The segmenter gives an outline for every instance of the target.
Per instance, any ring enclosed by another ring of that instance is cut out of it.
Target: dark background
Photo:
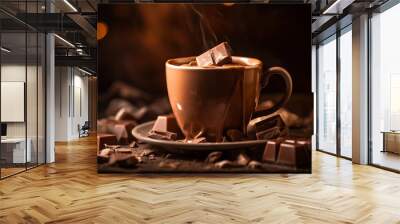
[[[255,57],[263,61],[265,69],[272,66],[281,66],[287,69],[293,78],[293,95],[287,106],[287,110],[302,116],[306,116],[312,113],[311,74],[311,9],[309,5],[233,4],[235,5],[213,4],[163,4],[105,5],[99,4],[98,21],[106,25],[108,29],[104,38],[99,41],[98,69],[99,85],[99,116],[104,117],[104,111],[107,107],[110,100],[109,89],[116,81],[121,81],[126,84],[147,93],[155,99],[167,95],[165,80],[165,60],[172,58],[198,55],[222,41],[228,41],[233,50],[233,54],[239,56]],[[283,93],[285,84],[279,79],[273,78],[264,94]]]

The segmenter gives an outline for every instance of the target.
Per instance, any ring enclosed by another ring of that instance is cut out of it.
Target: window
[[[351,25],[343,30],[340,39],[340,60],[339,58],[340,64],[340,119],[340,155],[345,157],[352,158],[352,38]]]
[[[336,119],[336,80],[337,74],[336,67],[336,36],[333,36],[319,46],[317,51],[318,57],[317,61],[318,65],[318,82],[317,86],[318,102],[318,127],[317,140],[318,142],[317,149],[332,153],[336,153],[336,138],[337,128]]]
[[[400,102],[399,98],[400,94],[400,65],[399,61],[400,55],[400,28],[399,24],[400,18],[400,4],[398,4],[381,13],[374,14],[371,20],[371,70],[370,85],[371,89],[370,106],[370,137],[372,142],[371,149],[371,162],[376,165],[382,166],[393,169],[400,170]]]

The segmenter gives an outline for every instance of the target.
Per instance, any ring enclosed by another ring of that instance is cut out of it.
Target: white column
[[[316,58],[316,46],[314,45],[312,45],[312,84],[313,102],[313,115],[314,113],[313,118],[314,119],[313,126],[312,145],[312,150],[316,150],[316,129],[317,125],[316,123],[317,119],[315,118],[317,117],[316,110],[317,112],[316,105],[317,107],[316,96],[317,93],[316,88],[316,73],[317,75],[316,66],[317,63]]]
[[[55,130],[55,45],[54,34],[48,33],[46,36],[46,163],[50,163],[55,162],[55,146],[54,142]],[[54,5],[50,1],[46,1],[46,12],[54,12]]]
[[[46,146],[47,144],[46,153],[46,163],[50,163],[55,161],[55,147],[54,143],[55,129],[55,50],[54,35],[50,33],[46,35],[46,50],[47,48],[46,57],[47,64],[46,71],[46,113],[47,117],[46,118]]]
[[[352,71],[353,75],[352,84],[352,93],[353,97],[352,104],[352,159],[354,163],[363,164],[368,164],[368,16],[365,14],[353,19],[352,28],[353,33],[352,36]]]

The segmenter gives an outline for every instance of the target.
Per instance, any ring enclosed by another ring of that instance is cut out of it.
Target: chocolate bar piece
[[[273,139],[277,138],[281,136],[280,128],[279,127],[276,127],[272,128],[262,131],[256,133],[256,139],[260,140],[261,139]]]
[[[135,121],[129,121],[125,120],[127,121],[121,121],[113,126],[110,131],[112,133],[115,135],[119,143],[127,145],[133,138],[131,131],[135,127],[136,123]]]
[[[280,138],[278,139],[272,140],[268,140],[265,147],[263,155],[263,161],[268,162],[276,162],[277,157],[279,153],[280,144],[284,140]]]
[[[231,49],[228,43],[224,42],[220,44],[196,57],[196,61],[198,66],[205,67],[215,65],[219,65],[219,66],[224,64],[231,63],[232,61],[231,53]]]
[[[251,120],[247,127],[247,134],[249,138],[261,140],[264,139],[270,139],[288,135],[288,129],[284,122],[279,114],[271,116],[267,117],[261,117]]]
[[[152,130],[159,132],[169,132],[176,133],[177,135],[181,133],[180,129],[176,120],[172,113],[169,115],[164,115],[158,116],[156,122],[155,122],[153,127]]]
[[[208,163],[214,163],[218,161],[222,158],[223,153],[220,151],[216,151],[212,152],[207,156],[206,161]]]
[[[117,113],[115,116],[115,120],[119,121],[126,120],[134,120],[136,119],[134,115],[131,111],[127,111],[129,110],[125,108],[121,108]]]
[[[117,143],[117,139],[115,135],[107,134],[97,134],[97,151],[98,155],[99,153],[102,149],[104,149],[106,144],[109,145],[116,145]]]
[[[209,50],[196,57],[196,61],[198,66],[200,66],[205,67],[214,65],[214,62],[212,50],[213,49]]]
[[[248,155],[243,152],[241,153],[239,153],[236,160],[236,163],[240,165],[245,166],[250,162],[250,157],[249,159]]]
[[[280,144],[280,147],[277,160],[277,164],[292,166],[299,168],[304,168],[308,166],[309,166],[308,151],[305,145],[303,145],[295,143],[284,142]]]
[[[221,65],[225,64],[230,63],[232,62],[231,53],[231,49],[228,43],[227,42],[223,42],[212,49],[214,62],[217,65]]]
[[[177,136],[177,134],[175,133],[170,132],[166,131],[168,132],[163,132],[159,131],[151,130],[149,133],[148,137],[161,140],[176,140]]]

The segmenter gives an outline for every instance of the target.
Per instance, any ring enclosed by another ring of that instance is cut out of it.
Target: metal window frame
[[[25,134],[25,169],[19,171],[5,176],[2,175],[2,169],[0,166],[0,181],[26,171],[40,166],[46,164],[47,159],[47,155],[46,151],[47,147],[47,130],[48,129],[44,128],[44,134],[43,138],[44,142],[43,149],[44,154],[42,156],[44,160],[43,163],[39,163],[39,81],[38,83],[39,71],[38,67],[39,65],[39,33],[48,34],[39,31],[32,27],[22,21],[24,25],[25,29],[20,31],[23,34],[25,34],[25,74],[24,97],[25,95],[24,104]],[[27,115],[27,92],[28,54],[28,31],[36,32],[36,81],[36,106],[37,104],[36,113],[36,138],[37,142],[36,153],[36,163],[31,166],[28,166],[27,157],[27,152],[28,144],[27,139],[28,135],[27,130],[28,122]],[[43,80],[46,80],[47,74],[47,41],[46,36],[43,36],[42,44],[44,44],[44,49],[42,57],[45,65],[42,71]],[[44,96],[42,108],[47,108],[47,103],[46,99],[47,93],[47,83],[48,82],[44,81]],[[4,13],[19,22],[21,21],[1,8],[0,7],[0,11]],[[45,109],[42,123],[43,122],[45,128],[47,125],[47,114]],[[36,10],[38,11],[39,0],[36,0]],[[2,65],[2,57],[0,53],[0,69]],[[0,30],[0,46],[2,45],[1,42],[2,33]],[[27,0],[25,0],[25,10],[27,10]],[[0,159],[1,157],[1,148],[2,148],[0,143]],[[0,70],[0,83],[1,81],[1,68]],[[1,122],[1,114],[0,116],[0,124]],[[0,95],[1,97],[1,90]],[[1,111],[1,104],[0,109]]]
[[[316,101],[316,150],[327,154],[342,158],[348,160],[352,161],[352,158],[342,155],[341,144],[341,121],[340,112],[341,94],[340,86],[341,76],[340,53],[340,41],[341,36],[345,34],[346,32],[350,32],[352,23],[351,23],[341,28],[337,24],[336,28],[336,32],[322,40],[317,43],[316,48],[316,93],[317,91]],[[322,42],[329,42],[331,41],[336,41],[336,152],[334,153],[324,150],[319,147],[319,112],[320,114],[319,107],[319,103],[320,99],[319,94],[319,88],[320,84],[319,75],[320,77],[319,68],[319,48]],[[333,38],[331,37],[336,36]]]

